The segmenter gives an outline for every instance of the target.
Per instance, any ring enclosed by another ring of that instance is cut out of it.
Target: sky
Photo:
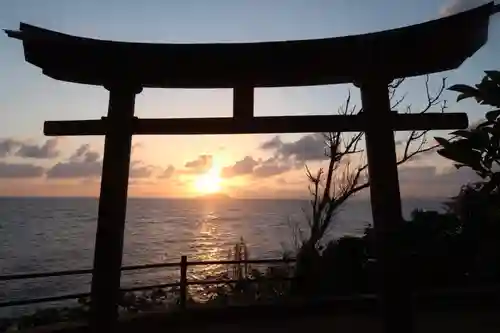
[[[332,37],[378,31],[427,21],[482,4],[481,0],[246,0],[154,0],[132,1],[91,0],[81,1],[51,0],[1,0],[0,29],[16,29],[23,22],[74,35],[111,40],[169,43],[224,42],[249,42]],[[109,94],[104,88],[60,82],[44,76],[39,69],[25,62],[21,43],[4,35],[0,35],[0,185],[0,196],[98,196],[104,139],[100,137],[44,137],[42,131],[44,120],[98,119],[106,114]],[[236,197],[302,197],[308,194],[304,165],[316,170],[325,164],[321,136],[317,134],[299,135],[173,136],[134,136],[129,191],[130,196],[157,196],[176,197],[195,196],[213,191],[221,191]],[[210,90],[145,89],[136,99],[135,115],[144,118],[227,117],[232,115],[232,93],[230,89]],[[311,87],[257,89],[255,95],[255,114],[259,116],[333,114],[342,106],[349,92],[353,103],[359,108],[359,91],[352,85]],[[455,194],[463,183],[473,179],[473,173],[463,169],[456,171],[449,162],[434,153],[428,154],[400,167],[400,181],[403,197],[447,196]],[[498,69],[500,26],[497,18],[492,18],[489,43],[457,70],[430,76],[430,87],[436,89],[444,76],[449,84],[460,83],[475,84],[481,79],[485,70]],[[407,96],[401,108],[411,105],[414,112],[418,111],[425,103],[424,78],[411,78],[400,87],[397,96]],[[467,112],[471,123],[477,122],[487,110],[468,101],[455,103],[456,93],[446,91],[442,98],[447,100],[448,111]],[[397,133],[396,140],[403,143],[407,133]],[[434,135],[443,135],[447,133],[429,133],[429,142]],[[351,163],[359,163],[361,157]]]

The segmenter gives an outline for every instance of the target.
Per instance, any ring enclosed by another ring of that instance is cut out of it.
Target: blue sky
[[[3,0],[0,15],[0,28],[16,29],[20,21],[75,35],[114,40],[154,42],[231,42],[319,38],[371,32],[418,23],[440,17],[446,10],[478,5],[482,1],[426,0],[247,0],[178,0],[122,1],[100,0],[74,1]],[[0,128],[2,143],[11,140],[19,147],[36,146],[41,149],[47,139],[43,137],[42,128],[44,120],[89,119],[105,116],[107,105],[107,91],[100,87],[91,87],[58,82],[42,75],[38,69],[24,62],[22,44],[18,41],[0,35],[0,110],[2,117]],[[0,162],[0,195],[54,195],[97,195],[102,137],[87,138],[64,138],[49,142],[44,151],[52,150],[53,154],[32,156],[12,153],[6,154]],[[232,137],[135,137],[133,157],[136,175],[131,184],[131,193],[139,195],[172,195],[182,192],[188,181],[179,176],[159,179],[158,175],[171,167],[176,170],[184,168],[187,162],[197,160],[199,155],[211,155],[214,163],[223,168],[250,156],[256,161],[269,159],[269,153],[258,147],[273,137],[268,135]],[[147,89],[137,97],[136,115],[140,117],[189,117],[230,116],[232,104],[231,90],[188,91]],[[335,112],[350,88],[356,100],[359,93],[352,87],[344,85],[307,88],[259,89],[256,94],[256,115],[323,114]],[[500,28],[498,18],[493,18],[490,31],[490,42],[458,70],[434,76],[433,82],[439,82],[441,75],[448,77],[448,83],[474,83],[480,80],[484,70],[498,68]],[[257,181],[267,189],[286,184],[299,184],[289,192],[296,193],[305,184],[295,180],[303,178],[303,170],[295,170]],[[451,111],[466,111],[474,122],[485,112],[470,102],[454,103],[455,93],[445,93]],[[411,79],[403,88],[408,94],[407,102],[418,106],[422,101],[422,79]],[[415,172],[441,167],[446,163],[432,155],[425,161],[412,165]],[[54,180],[47,176],[58,163],[66,167],[73,165],[75,170],[86,169]],[[25,163],[39,168],[23,177],[12,171],[24,168]],[[233,187],[252,187],[261,193],[251,180],[232,183]],[[79,147],[82,157],[91,154],[87,166],[76,154]],[[283,141],[297,141],[301,137],[285,134]]]

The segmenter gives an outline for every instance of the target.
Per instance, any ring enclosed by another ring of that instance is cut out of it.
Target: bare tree
[[[364,132],[352,134],[338,132],[324,133],[325,143],[325,153],[330,160],[326,169],[321,168],[313,173],[306,164],[306,173],[310,184],[309,188],[312,198],[310,202],[312,210],[308,220],[310,231],[309,238],[301,245],[311,248],[317,248],[332,222],[335,214],[341,206],[351,197],[360,191],[370,186],[369,180],[367,176],[367,164],[364,152],[363,142]],[[427,138],[428,130],[410,132],[404,141],[398,143],[398,147],[402,147],[402,152],[398,155],[397,166],[414,159],[417,155],[432,151],[439,145],[429,145]],[[443,78],[439,87],[433,94],[429,85],[429,75],[425,79],[426,104],[416,112],[411,104],[404,106],[404,113],[425,113],[436,107],[443,113],[446,108],[446,101],[441,99],[446,86],[446,79]],[[391,110],[396,110],[403,106],[407,94],[397,97],[397,92],[405,79],[399,79],[392,82],[389,86],[389,95],[391,103]],[[339,108],[339,115],[350,115],[362,112],[362,109],[352,105],[350,93],[344,105]],[[358,158],[358,162],[353,162],[354,157]]]

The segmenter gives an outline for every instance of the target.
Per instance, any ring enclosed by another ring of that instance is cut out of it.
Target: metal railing
[[[180,267],[180,278],[178,282],[140,286],[127,288],[121,288],[121,292],[129,292],[147,290],[159,288],[179,287],[179,304],[182,308],[186,306],[188,286],[195,285],[209,285],[231,283],[242,281],[238,279],[194,280],[188,280],[187,273],[188,267],[193,266],[224,265],[266,264],[291,263],[295,262],[295,259],[267,259],[245,260],[196,261],[188,261],[186,256],[182,256],[180,262],[159,263],[139,265],[123,266],[120,271],[136,271],[150,269],[154,269]],[[47,272],[35,273],[0,275],[0,281],[10,281],[54,277],[80,275],[92,274],[93,269],[80,269],[78,270],[71,270]],[[90,296],[89,292],[85,293],[77,293],[57,296],[0,302],[0,308],[27,305],[77,299]],[[252,279],[245,279],[245,281],[252,282],[256,281]],[[284,277],[279,280],[289,280]]]

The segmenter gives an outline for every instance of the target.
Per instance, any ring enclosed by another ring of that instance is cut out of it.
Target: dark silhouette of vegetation
[[[500,128],[498,124],[500,109],[486,113],[486,120],[472,129],[452,132],[452,140],[437,138],[441,155],[457,162],[457,167],[471,167],[483,180],[479,182],[465,185],[457,196],[445,203],[448,209],[445,213],[420,211],[414,211],[410,219],[399,232],[398,238],[400,250],[406,260],[402,269],[408,270],[413,278],[410,282],[414,289],[431,289],[445,287],[493,284],[500,282],[500,240],[499,153]],[[365,170],[365,166],[358,167],[356,172],[342,173],[340,177],[335,174],[342,160],[357,152],[357,143],[343,144],[338,133],[326,136],[331,158],[328,170],[324,179],[322,169],[315,176],[308,170],[312,196],[311,237],[302,243],[297,259],[297,287],[295,292],[315,295],[375,292],[372,282],[376,279],[372,265],[376,259],[374,253],[374,230],[369,226],[362,238],[345,237],[322,246],[320,241],[333,220],[336,209],[363,186],[370,186],[366,180],[360,183],[359,170]],[[460,92],[458,100],[474,96],[479,103],[500,107],[500,73],[490,71],[476,88],[460,85],[451,86],[451,90]],[[435,149],[437,146],[426,146],[426,132],[416,134],[411,132],[405,147],[401,163],[421,152]],[[409,144],[415,137],[422,140],[414,152],[409,154]],[[438,100],[430,97],[428,106],[432,106]],[[331,194],[332,188],[341,190]],[[354,142],[360,137],[354,136]],[[321,184],[325,184],[321,192]]]
[[[461,130],[453,132],[454,137],[450,140],[438,137],[435,139],[441,144],[442,148],[437,153],[456,162],[456,168],[468,167],[474,170],[484,181],[476,184],[479,190],[488,194],[498,194],[500,185],[500,109],[486,112],[486,119],[473,128],[465,130]],[[479,104],[492,106],[496,108],[500,108],[500,72],[498,71],[487,71],[485,76],[481,82],[474,87],[463,85],[454,85],[449,90],[460,92],[457,101],[469,98],[475,98]]]
[[[449,89],[460,93],[457,101],[469,98],[473,98],[480,104],[494,107],[495,109],[486,113],[484,120],[472,128],[453,132],[453,137],[449,140],[442,138],[435,138],[443,147],[437,152],[441,155],[454,161],[457,168],[468,167],[475,171],[482,180],[465,186],[454,200],[453,211],[464,221],[470,221],[470,223],[463,226],[469,235],[468,244],[469,265],[473,265],[477,279],[493,281],[500,278],[499,272],[500,254],[498,242],[500,234],[500,109],[500,71],[487,71],[481,82],[473,87],[466,85],[454,85]],[[492,262],[498,263],[492,267]]]
[[[86,322],[90,314],[90,299],[86,297],[68,303],[68,306],[36,309],[33,313],[14,318],[0,318],[0,332],[23,330],[40,326],[66,322],[79,323]],[[158,288],[150,290],[133,292],[124,292],[118,305],[120,316],[126,316],[151,311],[165,310],[178,308],[179,300],[179,293],[178,288],[171,287],[167,288]]]
[[[279,263],[262,268],[254,267],[246,263],[228,265],[227,270],[224,274],[216,277],[221,280],[236,280],[236,283],[223,283],[210,288],[206,291],[212,295],[206,304],[220,306],[250,304],[271,302],[289,296],[290,284],[289,280],[293,275],[293,265],[285,263]],[[234,261],[244,261],[250,259],[250,255],[246,244],[242,237],[229,252],[228,259]]]
[[[304,246],[316,247],[320,245],[321,241],[328,229],[336,212],[347,200],[360,191],[369,187],[370,185],[367,175],[368,164],[364,155],[363,142],[364,132],[353,134],[338,132],[324,133],[325,143],[325,153],[329,160],[326,172],[322,167],[314,174],[306,165],[306,173],[310,182],[311,202],[312,209],[309,220],[310,231],[308,239],[302,242]],[[404,107],[403,113],[426,113],[437,107],[443,113],[447,107],[446,101],[441,98],[446,86],[446,79],[442,80],[440,85],[436,92],[432,93],[429,84],[429,75],[425,80],[426,101],[421,109],[415,111],[411,104],[404,106],[406,94],[399,96],[398,92],[405,79],[394,80],[389,86],[389,95],[392,111]],[[404,141],[400,142],[403,148],[398,157],[397,165],[404,164],[419,154],[434,150],[438,145],[429,145],[427,138],[428,130],[423,131],[411,131]],[[349,93],[344,105],[340,107],[338,113],[342,115],[350,115],[363,112],[363,108],[358,108],[351,103],[351,97]]]
[[[329,248],[323,246],[325,236],[334,219],[336,213],[347,200],[370,185],[367,175],[368,164],[364,155],[363,142],[364,136],[363,132],[352,134],[338,132],[324,133],[325,143],[325,153],[329,160],[326,172],[322,167],[314,174],[306,165],[306,173],[310,183],[311,202],[311,210],[308,220],[309,230],[307,238],[300,238],[301,242],[298,246],[297,257],[296,288],[304,290],[318,287],[314,277],[319,275],[311,272],[324,269],[321,257],[329,253],[320,253]],[[389,96],[392,110],[404,108],[403,113],[425,113],[438,107],[442,113],[446,108],[446,101],[441,98],[446,86],[446,79],[442,80],[441,84],[435,93],[431,92],[429,84],[429,75],[424,80],[426,96],[426,101],[421,109],[416,112],[411,104],[404,106],[406,95],[397,93],[405,79],[394,80],[389,86]],[[438,145],[429,145],[427,138],[428,131],[411,131],[406,138],[406,140],[401,142],[403,148],[398,157],[397,164],[402,165],[420,154],[434,150]],[[364,111],[351,104],[351,97],[349,94],[345,103],[339,110],[340,115],[351,115]]]

